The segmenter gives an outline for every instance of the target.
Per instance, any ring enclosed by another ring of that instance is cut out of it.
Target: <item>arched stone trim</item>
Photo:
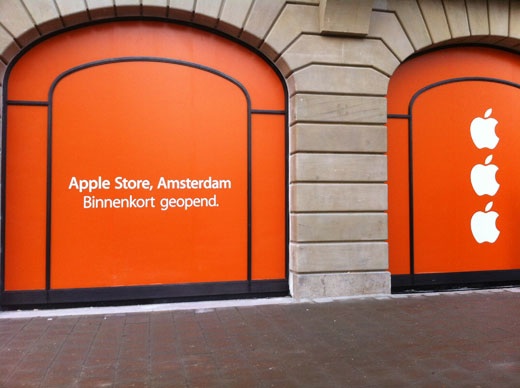
[[[516,48],[519,43],[509,38],[520,39],[520,4],[515,1],[472,1],[436,0],[397,0],[379,1],[374,1],[373,15],[377,12],[390,12],[395,15],[414,52],[436,45],[452,41],[463,42],[468,41],[472,42],[489,43],[498,46],[510,48]],[[372,18],[371,29],[376,27]]]

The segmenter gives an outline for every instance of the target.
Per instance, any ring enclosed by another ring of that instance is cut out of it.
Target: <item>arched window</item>
[[[518,152],[520,148],[520,134],[517,128],[520,121],[520,62],[517,54],[483,47],[459,47],[434,51],[409,60],[400,67],[391,79],[388,96],[389,170],[389,233],[390,267],[394,288],[463,285],[492,282],[512,282],[520,280],[520,246],[517,235],[520,212],[520,194]]]
[[[4,223],[2,305],[146,299],[287,293],[286,90],[278,73],[262,57],[232,40],[188,26],[151,21],[120,21],[91,25],[55,35],[29,48],[11,64],[6,75],[4,102],[5,131],[4,135],[3,218]]]

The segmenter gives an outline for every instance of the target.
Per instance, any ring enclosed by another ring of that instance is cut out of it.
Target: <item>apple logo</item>
[[[496,179],[495,175],[498,170],[497,166],[491,163],[493,156],[489,155],[485,161],[485,165],[481,164],[476,165],[472,168],[470,176],[472,186],[477,195],[481,196],[486,195],[494,196],[497,192],[500,186]]]
[[[495,133],[495,128],[498,123],[496,119],[490,117],[492,113],[492,108],[489,108],[485,113],[484,118],[478,117],[472,120],[470,127],[470,131],[472,139],[475,145],[479,149],[486,148],[493,149],[495,148],[499,140]]]
[[[471,222],[471,230],[475,239],[479,244],[485,242],[493,243],[497,240],[500,233],[496,226],[496,220],[499,216],[497,212],[493,211],[490,211],[493,205],[493,202],[489,202],[485,208],[485,212],[478,211],[472,215]]]

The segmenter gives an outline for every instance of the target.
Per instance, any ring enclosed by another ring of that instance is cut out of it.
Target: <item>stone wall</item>
[[[156,17],[202,25],[230,35],[261,51],[277,65],[287,81],[290,99],[290,188],[290,279],[292,294],[297,298],[386,293],[390,291],[390,275],[388,271],[386,157],[386,91],[390,77],[402,61],[418,51],[437,46],[459,43],[482,43],[516,49],[520,46],[520,2],[493,0],[301,0],[295,1],[273,0],[1,0],[0,5],[0,76],[4,73],[7,65],[20,50],[46,34],[86,22],[132,16]]]

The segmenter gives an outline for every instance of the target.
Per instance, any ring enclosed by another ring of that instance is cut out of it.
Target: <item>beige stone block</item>
[[[217,26],[218,29],[233,36],[238,36],[243,27],[252,4],[254,0],[226,0],[223,4],[220,19]]]
[[[396,16],[395,13],[372,11],[370,26],[368,37],[375,37],[383,40],[394,54],[398,57],[400,61],[404,61],[409,56],[414,53],[414,49],[403,28]]]
[[[320,30],[323,34],[342,35],[351,35],[360,36],[367,35],[369,30],[370,16],[372,8],[372,1],[364,0],[321,0],[319,5],[320,11],[319,17],[320,23]]]
[[[520,1],[512,1],[510,5],[509,29],[509,36],[512,38],[520,38]]]
[[[47,0],[24,0],[24,3],[31,16],[36,23],[40,32],[45,33],[53,31],[63,27],[58,11],[54,3]]]
[[[388,244],[385,242],[355,242],[353,243],[321,243],[291,244],[290,249],[291,255],[290,270],[299,273],[339,272],[360,271],[386,271],[388,268]]]
[[[0,23],[16,40],[20,44],[24,46],[31,42],[39,37],[39,33],[21,1],[22,0],[12,0],[8,1],[4,0],[0,0]]]
[[[432,42],[422,15],[416,0],[388,0],[388,3],[391,9],[395,10],[395,11],[413,45],[416,50],[429,46]]]
[[[389,294],[391,288],[390,273],[385,271],[376,271],[374,272],[353,272],[339,273],[317,274],[306,274],[290,273],[290,281],[291,295],[297,299],[339,297],[365,295]]]
[[[453,38],[464,37],[470,35],[469,23],[468,18],[467,12],[465,4],[465,0],[444,0],[444,5],[450,30]]]
[[[329,124],[312,124],[300,123],[293,126],[290,131],[291,136],[290,147],[290,152],[365,152],[375,153],[387,151],[387,133],[386,126],[380,125],[355,125]]]
[[[304,94],[297,94],[290,99],[293,108],[290,113],[291,115],[291,124],[302,122],[344,123],[354,123],[375,124],[386,123],[387,109],[386,97],[380,97],[355,96],[335,95]]]
[[[336,93],[351,94],[386,95],[388,87],[389,77],[371,68],[340,66],[313,65],[294,72],[288,80],[289,90],[296,90],[300,93]]]
[[[253,4],[241,35],[240,36],[242,40],[254,47],[259,47],[265,38],[285,4],[285,0],[278,0],[260,1],[256,0]]]
[[[294,71],[314,63],[373,67],[377,70],[387,75],[391,75],[400,63],[393,53],[389,50],[381,40],[373,39],[345,38],[330,37],[318,35],[303,35],[291,45],[276,63],[281,71],[288,77]]]
[[[128,16],[140,16],[141,14],[140,0],[115,0],[116,15],[121,17]]]
[[[142,0],[142,12],[143,16],[151,16],[166,17],[168,12],[168,0]]]
[[[100,19],[113,17],[116,15],[113,0],[86,0],[90,16],[93,19]]]
[[[466,4],[471,35],[489,35],[489,22],[488,15],[487,0],[473,0],[465,2]]]
[[[419,0],[419,5],[425,20],[428,29],[433,42],[436,43],[451,39],[451,35],[443,5],[441,0]]]
[[[2,85],[3,77],[4,77],[7,66],[4,62],[0,61],[0,85]],[[1,105],[1,93],[0,94],[0,107]],[[0,90],[1,91],[1,87]],[[1,112],[1,108],[0,110]]]
[[[20,48],[10,34],[3,28],[0,23],[0,57],[6,64],[20,51]]]
[[[500,0],[496,1],[491,1],[488,3],[489,17],[489,26],[491,35],[508,36],[509,32],[509,1],[505,0]]]
[[[274,60],[296,38],[303,33],[318,33],[319,29],[318,20],[318,7],[306,5],[296,5],[288,4],[283,10],[270,31],[260,49],[269,57]]]
[[[195,5],[195,0],[170,0],[169,11],[169,17],[174,19],[186,21],[191,21],[193,17]]]
[[[372,0],[373,2],[373,10],[387,11],[391,11],[392,10],[389,6],[388,4],[388,0]]]
[[[56,0],[56,4],[65,26],[69,26],[85,22],[89,20],[89,17],[85,3],[86,2],[80,1],[60,0]]]
[[[387,189],[387,185],[382,183],[378,184],[356,184],[302,183],[297,184],[292,184],[290,188],[291,212],[333,212],[356,211],[383,211],[387,210],[388,198]]]
[[[222,0],[197,0],[195,10],[193,22],[210,27],[215,27],[217,23],[219,15],[220,10],[222,5]]]
[[[386,155],[354,154],[323,154],[313,153],[311,154],[295,154],[290,157],[291,177],[291,182],[385,182],[387,179],[387,160]]]
[[[314,213],[310,214],[291,214],[291,241],[296,242],[315,242],[380,241],[387,239],[387,217],[386,213]]]

